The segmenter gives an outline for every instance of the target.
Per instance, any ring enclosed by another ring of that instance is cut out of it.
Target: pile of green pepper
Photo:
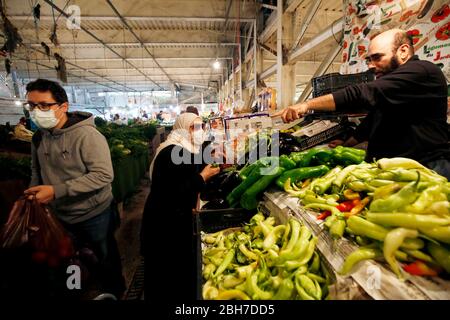
[[[400,279],[406,278],[397,261],[403,262],[402,269],[414,275],[430,276],[445,272],[450,273],[450,184],[447,179],[426,168],[414,160],[404,158],[380,159],[377,163],[353,165],[342,168],[338,166],[323,176],[312,181],[307,187],[299,188],[297,183],[287,180],[283,183],[285,190],[292,195],[299,197],[302,204],[307,208],[328,212],[324,224],[333,238],[339,238],[346,234],[362,247],[348,257],[341,271],[343,275],[349,273],[354,265],[365,259],[381,259],[387,262]],[[341,210],[342,204],[364,198],[350,210]]]
[[[266,218],[258,212],[242,230],[226,230],[211,234],[203,235],[202,239],[205,245],[203,252],[203,277],[206,281],[203,286],[203,299],[209,299],[228,300],[232,299],[247,300],[288,300],[292,299],[309,300],[318,300],[325,299],[328,295],[328,286],[332,281],[331,276],[321,260],[316,248],[317,238],[313,236],[308,228],[292,217],[287,224],[275,226],[275,219],[271,217]]]
[[[247,164],[239,173],[239,177],[243,180],[227,197],[227,202],[231,207],[235,207],[239,205],[248,210],[252,210],[257,207],[258,197],[264,191],[276,180],[276,184],[282,189],[285,182],[289,177],[294,183],[300,181],[310,178],[320,177],[327,173],[333,167],[337,165],[360,164],[364,159],[366,151],[352,148],[340,147],[333,149],[318,147],[302,152],[294,152],[289,155],[282,155],[279,157],[268,157],[262,158],[251,164]]]

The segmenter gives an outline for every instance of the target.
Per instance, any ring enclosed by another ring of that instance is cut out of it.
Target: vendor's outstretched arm
[[[335,102],[332,94],[328,94],[323,96],[311,99],[311,100],[290,106],[276,113],[271,117],[281,116],[284,122],[290,122],[295,120],[306,113],[310,110],[321,111],[334,111],[336,108]]]

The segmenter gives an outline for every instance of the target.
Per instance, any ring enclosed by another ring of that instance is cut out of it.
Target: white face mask
[[[203,144],[206,138],[205,132],[202,130],[195,130],[193,134],[193,140],[194,144],[198,146]]]
[[[51,129],[55,127],[58,124],[59,120],[55,115],[55,111],[54,110],[42,111],[37,108],[30,112],[30,115],[34,123],[40,128],[47,129]]]

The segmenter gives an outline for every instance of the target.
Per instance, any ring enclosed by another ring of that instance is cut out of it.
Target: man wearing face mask
[[[450,150],[448,140],[446,117],[447,103],[446,104],[447,88],[445,76],[437,66],[430,62],[420,60],[414,53],[414,48],[411,39],[404,30],[394,29],[383,32],[372,39],[366,59],[369,68],[375,71],[377,79],[372,82],[353,85],[326,95],[291,106],[274,115],[282,117],[285,122],[293,121],[310,110],[325,111],[350,111],[362,106],[368,108],[370,121],[366,121],[367,126],[364,130],[364,138],[368,139],[367,161],[388,157],[405,157],[414,159],[450,179]]]
[[[121,270],[121,263],[114,232],[117,226],[117,213],[112,203],[113,199],[111,184],[114,174],[108,145],[105,138],[95,127],[93,114],[83,112],[68,112],[69,106],[66,92],[58,83],[43,79],[37,79],[26,86],[28,102],[24,106],[30,113],[32,120],[40,128],[32,137],[32,176],[30,186],[24,193],[35,197],[40,203],[48,204],[67,230],[72,234],[76,247],[87,246],[92,250],[99,260],[99,269],[94,271],[103,290],[117,295],[119,299],[125,288]]]

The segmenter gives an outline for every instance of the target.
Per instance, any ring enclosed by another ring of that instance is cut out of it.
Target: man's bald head
[[[414,56],[414,51],[413,40],[411,36],[404,30],[400,29],[390,29],[375,36],[371,41],[371,45],[381,45],[384,47],[390,47],[394,54],[402,45],[408,45],[408,49],[410,56]]]
[[[396,69],[399,66],[407,62],[414,54],[414,49],[412,40],[405,30],[398,29],[391,29],[375,36],[371,41],[366,59],[369,68],[374,69],[377,76],[377,78],[389,73]]]

